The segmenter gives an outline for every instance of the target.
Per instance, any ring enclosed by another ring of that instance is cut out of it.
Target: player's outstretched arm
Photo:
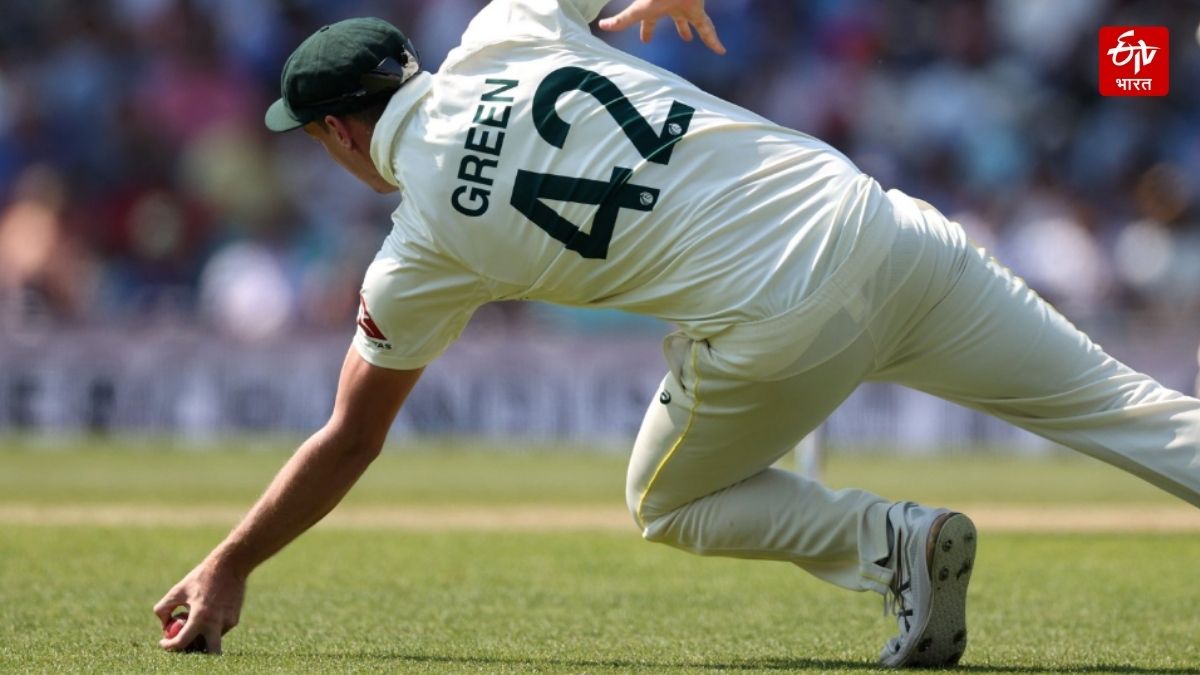
[[[673,21],[680,37],[689,42],[693,40],[693,26],[704,44],[717,54],[725,54],[726,50],[720,41],[713,23],[705,11],[704,0],[634,0],[629,6],[617,15],[600,21],[598,26],[605,31],[621,31],[640,21],[640,37],[643,42],[649,42],[653,35],[656,24],[661,18],[669,16]]]
[[[251,571],[325,516],[344,496],[379,453],[395,415],[420,376],[422,370],[398,371],[379,368],[366,363],[352,347],[344,362],[333,412],[327,425],[307,440],[284,466],[239,525],[209,555],[153,607],[165,629],[175,608],[186,605],[189,616],[185,627],[173,638],[160,641],[161,648],[171,651],[185,650],[197,636],[203,636],[208,652],[221,652],[221,636],[238,623],[246,580]]]

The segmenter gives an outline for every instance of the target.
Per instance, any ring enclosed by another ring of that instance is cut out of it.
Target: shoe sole
[[[939,668],[955,666],[967,647],[966,606],[967,589],[975,563],[977,533],[974,524],[966,515],[959,513],[947,513],[934,523],[927,547],[926,556],[932,592],[927,622],[903,666],[910,667]]]

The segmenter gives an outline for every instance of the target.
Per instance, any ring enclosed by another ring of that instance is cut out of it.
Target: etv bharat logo
[[[1139,74],[1143,66],[1152,64],[1160,48],[1148,46],[1144,40],[1139,40],[1138,46],[1132,46],[1125,43],[1125,38],[1132,38],[1135,34],[1135,30],[1131,29],[1119,35],[1117,46],[1108,50],[1108,54],[1112,59],[1113,64],[1119,67],[1127,66],[1132,60],[1135,75]]]
[[[1169,33],[1167,28],[1159,26],[1149,27],[1110,26],[1101,28],[1099,36],[1099,81],[1100,93],[1105,96],[1166,96],[1169,91]]]

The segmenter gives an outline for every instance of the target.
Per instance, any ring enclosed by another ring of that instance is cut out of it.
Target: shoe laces
[[[908,606],[908,593],[911,588],[911,572],[904,569],[903,538],[903,531],[897,529],[894,541],[895,570],[892,582],[884,595],[883,612],[885,616],[891,615],[896,617],[898,625],[903,622],[902,632],[907,632],[911,627],[910,617],[914,614],[914,609]]]
[[[904,584],[894,589],[890,589],[884,598],[884,607],[883,612],[885,616],[890,615],[897,617],[897,621],[903,621],[905,632],[911,628],[909,617],[914,614],[914,610],[907,606],[906,596],[907,592],[910,588],[910,584],[906,581]]]

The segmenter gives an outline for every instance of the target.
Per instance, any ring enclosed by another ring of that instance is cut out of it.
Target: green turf
[[[785,564],[698,558],[616,534],[410,534],[319,531],[308,536],[253,576],[242,625],[227,637],[225,657],[159,654],[149,605],[220,535],[215,531],[194,531],[8,527],[0,538],[1,623],[7,635],[0,647],[0,670],[88,670],[97,671],[205,670],[259,672],[406,670],[441,672],[793,670],[867,671],[888,630],[875,596],[842,592],[809,578]],[[984,540],[972,593],[972,644],[963,665],[973,672],[1198,672],[1200,620],[1193,562],[1200,558],[1200,541],[1180,536],[1009,537]]]
[[[0,671],[227,672],[871,672],[877,651],[890,632],[876,595],[842,592],[785,564],[700,558],[639,540],[636,532],[522,533],[476,532],[410,533],[393,530],[318,530],[307,535],[252,576],[242,625],[227,637],[224,657],[161,654],[150,606],[224,534],[213,528],[41,527],[0,523]],[[1200,542],[1194,535],[1003,535],[984,532],[970,598],[972,643],[962,665],[967,672],[1200,673],[1200,592],[1195,570]],[[0,503],[153,504],[164,500],[236,503],[251,499],[284,456],[280,453],[123,452],[110,445],[42,453],[0,450]],[[409,503],[426,498],[438,503],[620,503],[623,458],[585,455],[475,454],[457,445],[432,453],[393,452],[374,467],[357,500],[372,503]],[[888,494],[904,492],[1002,502],[1007,490],[1016,502],[1167,501],[1111,468],[1079,461],[838,459],[829,468],[833,482],[858,482]]]
[[[78,441],[55,445],[51,450],[12,440],[0,443],[0,502],[142,503],[237,504],[252,501],[294,448],[293,441],[235,443],[215,449],[167,447],[145,441]],[[355,504],[619,504],[624,498],[625,453],[611,450],[601,453],[539,445],[511,445],[481,453],[476,442],[462,442],[391,447],[371,468],[349,498]],[[1025,457],[1001,454],[905,457],[848,455],[834,451],[829,458],[826,479],[831,485],[861,487],[891,498],[953,504],[991,502],[1022,504],[1057,503],[1177,503],[1173,498],[1118,470],[1083,456]]]
[[[191,504],[241,503],[254,499],[295,447],[289,441],[223,446],[217,449],[161,448],[138,441],[125,446],[112,440],[87,444],[78,441],[45,452],[20,444],[0,445],[0,501],[35,503],[57,502],[90,503],[168,503],[179,499]],[[392,448],[376,461],[352,494],[357,504],[421,504],[586,503],[619,502],[623,497],[624,459],[610,453],[554,451],[543,444],[531,452],[516,446],[482,454],[470,443],[448,443]]]

